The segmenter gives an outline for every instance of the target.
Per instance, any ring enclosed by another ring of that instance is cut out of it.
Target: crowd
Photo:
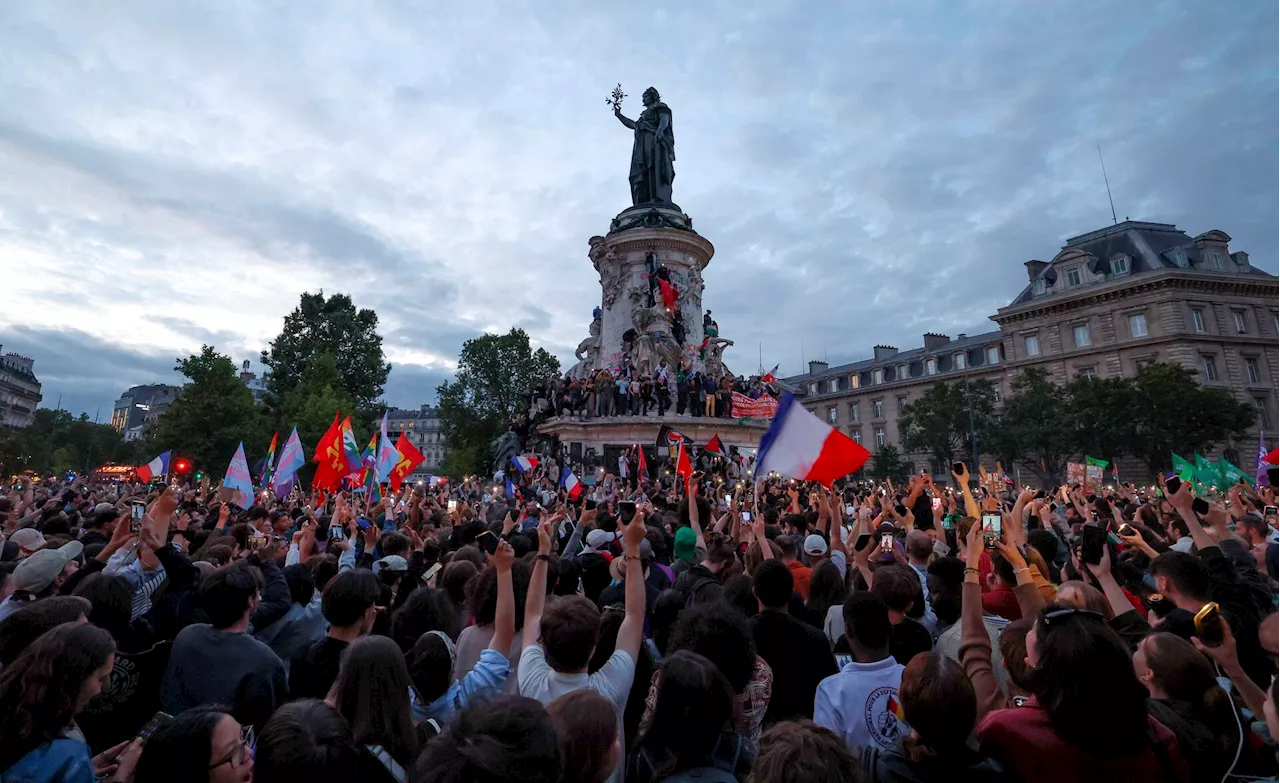
[[[264,497],[246,509],[232,503],[233,491],[207,486],[49,481],[19,486],[0,500],[0,782],[252,781],[467,783],[1005,781],[1208,781],[1276,778],[1277,542],[1274,489],[1239,486],[1222,497],[1200,498],[1174,477],[1160,494],[1125,486],[988,493],[960,469],[951,488],[918,475],[905,486],[859,482],[828,489],[775,476],[729,481],[709,471],[685,483],[606,475],[580,496],[529,475],[502,492],[487,482],[402,487],[369,504],[360,495]]]

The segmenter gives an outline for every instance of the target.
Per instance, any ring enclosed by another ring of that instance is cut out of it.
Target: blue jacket
[[[0,783],[95,783],[89,746],[80,740],[67,738],[58,738],[37,747],[0,774]]]

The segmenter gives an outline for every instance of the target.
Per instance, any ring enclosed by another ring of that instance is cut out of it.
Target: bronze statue
[[[656,203],[672,203],[672,184],[674,177],[674,162],[675,158],[671,111],[660,99],[659,93],[651,86],[643,94],[642,98],[645,109],[636,120],[629,119],[620,113],[620,98],[612,103],[615,115],[623,125],[634,130],[635,134],[629,176],[633,205]]]

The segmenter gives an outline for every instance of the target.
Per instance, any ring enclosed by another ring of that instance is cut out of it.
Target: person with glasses
[[[131,783],[249,783],[253,778],[253,752],[244,739],[245,729],[230,715],[216,707],[198,707],[180,713],[170,722],[159,727],[146,741]]]

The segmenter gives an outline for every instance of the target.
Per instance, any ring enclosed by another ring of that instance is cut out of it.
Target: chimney
[[[924,347],[926,351],[934,351],[944,346],[950,342],[950,337],[946,335],[934,333],[925,333],[923,337],[924,343]]]
[[[1240,266],[1245,267],[1249,267],[1249,254],[1245,251],[1237,251],[1230,254],[1230,257]]]
[[[895,347],[883,345],[878,345],[874,347],[874,359],[877,363],[897,354],[899,350]]]
[[[1049,265],[1048,262],[1037,260],[1030,260],[1025,263],[1028,274],[1028,278],[1030,282],[1034,282]]]
[[[823,373],[829,369],[829,364],[825,361],[811,360],[808,362],[809,368],[809,374],[813,375]]]
[[[965,333],[959,333],[957,337],[957,341],[963,340],[967,337]]]

